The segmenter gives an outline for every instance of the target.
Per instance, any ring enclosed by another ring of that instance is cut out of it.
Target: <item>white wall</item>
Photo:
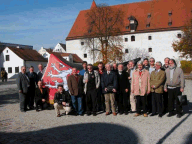
[[[46,48],[45,50],[42,46],[41,49],[37,52],[43,56],[43,57],[48,59],[50,55],[46,50]]]
[[[146,49],[148,52],[148,48],[152,48],[152,53],[151,51],[150,56],[155,58],[157,60],[155,61],[160,61],[164,62],[164,58],[167,57],[178,59],[178,57],[179,53],[174,52],[172,45],[173,41],[178,40],[177,35],[178,33],[182,34],[181,30],[175,30],[173,31],[163,31],[159,32],[143,33],[134,34],[124,35],[123,36],[122,35],[124,43],[123,41],[124,48],[123,51],[124,52],[126,48],[131,49],[137,48]],[[90,56],[84,46],[81,45],[81,42],[85,40],[81,39],[77,39],[75,40],[67,40],[66,43],[66,49],[68,53],[76,53],[82,59],[88,62],[89,63],[93,63],[92,56]],[[135,41],[131,42],[131,37],[132,35],[135,36]],[[88,55],[87,59],[86,57],[85,59],[83,53],[87,53]],[[152,40],[148,40],[148,36],[152,36]],[[126,42],[125,43],[124,38],[128,38],[128,42]]]
[[[17,76],[17,74],[15,72],[15,67],[19,67],[19,72],[21,72],[21,68],[24,64],[23,58],[22,60],[20,57],[19,57],[8,48],[5,48],[1,54],[0,57],[0,67],[4,67],[8,74],[8,78],[16,78]],[[12,69],[12,73],[8,73],[8,67],[11,67]],[[6,61],[6,55],[9,55],[9,61]]]
[[[60,52],[65,53],[66,52],[60,44],[58,43],[53,50],[53,52]]]

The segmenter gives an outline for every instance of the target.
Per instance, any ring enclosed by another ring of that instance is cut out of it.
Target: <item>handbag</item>
[[[113,91],[113,86],[109,86],[111,85],[107,86],[107,92],[109,93],[113,93],[112,89]]]
[[[188,105],[187,96],[185,95],[180,95],[178,96],[179,102],[180,102],[182,106]]]

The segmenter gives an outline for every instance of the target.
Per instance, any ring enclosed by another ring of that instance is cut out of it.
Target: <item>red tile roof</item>
[[[138,22],[138,26],[136,32],[135,30],[136,33],[145,32],[155,31],[179,29],[187,23],[185,22],[191,18],[192,18],[192,1],[190,0],[153,0],[149,1],[139,2],[110,6],[113,8],[121,8],[125,15],[124,20],[124,25],[121,30],[124,34],[126,34],[130,33],[130,30],[125,27],[129,25],[129,22],[128,17],[132,15],[136,18]],[[87,33],[87,29],[84,27],[87,27],[86,18],[86,13],[90,10],[82,10],[77,17],[66,39],[67,40],[82,38]],[[173,24],[169,27],[168,23],[171,19]],[[146,24],[150,22],[150,27],[146,28]],[[151,14],[151,18],[147,18],[148,14]],[[172,12],[171,16],[167,13]],[[94,1],[93,4],[91,5],[94,5]]]
[[[98,7],[97,6],[94,0],[93,1],[91,7],[92,8]]]
[[[18,56],[22,59],[26,61],[36,61],[43,62],[47,62],[47,59],[46,59],[35,50],[27,49],[18,48],[8,47],[11,51],[12,51]]]
[[[72,54],[73,58],[73,62],[78,63],[82,63],[84,61],[76,54]]]

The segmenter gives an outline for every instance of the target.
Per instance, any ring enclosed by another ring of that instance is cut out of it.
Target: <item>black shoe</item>
[[[152,113],[150,116],[154,116],[156,115]]]
[[[119,112],[119,115],[122,115],[123,113],[124,112]]]
[[[84,114],[80,114],[80,116],[84,116]]]
[[[93,115],[94,116],[98,115],[94,112]]]
[[[173,116],[173,113],[170,113],[166,116],[169,117]]]
[[[158,117],[162,118],[162,113],[161,115],[160,113]]]
[[[37,109],[36,108],[36,112],[39,112],[41,110]]]
[[[180,118],[183,116],[181,114],[176,114],[178,115],[175,117]]]
[[[125,115],[128,115],[128,112],[125,112]]]
[[[89,112],[88,111],[87,116],[90,116],[92,114]]]

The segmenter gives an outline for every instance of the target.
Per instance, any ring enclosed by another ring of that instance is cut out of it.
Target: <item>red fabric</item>
[[[139,75],[141,76],[142,72],[143,71],[139,71]]]
[[[103,74],[103,70],[99,70],[99,74]]]

